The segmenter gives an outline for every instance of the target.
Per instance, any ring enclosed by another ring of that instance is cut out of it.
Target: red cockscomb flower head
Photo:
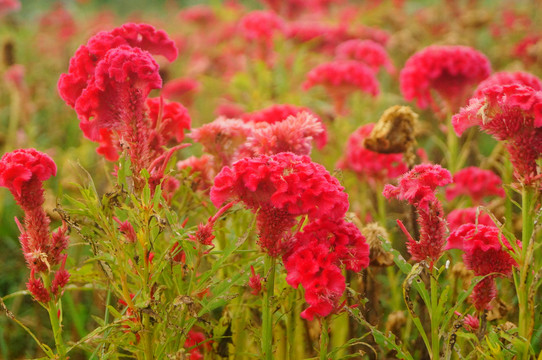
[[[477,224],[496,227],[496,225],[488,214],[482,211],[480,211],[475,207],[470,207],[472,208],[456,209],[452,210],[447,217],[448,228],[452,232],[454,231],[462,225],[467,224]]]
[[[516,178],[528,185],[540,175],[536,161],[542,157],[542,91],[537,91],[529,87],[520,85],[507,85],[501,86],[497,85],[483,90],[483,97],[471,99],[468,106],[464,108],[452,118],[452,123],[457,134],[459,136],[469,127],[476,125],[500,141],[504,141],[515,169]]]
[[[216,177],[210,196],[216,207],[227,200],[241,201],[252,211],[257,213],[257,222],[260,234],[259,242],[263,249],[271,256],[279,256],[284,249],[284,238],[286,233],[296,222],[295,218],[300,215],[308,215],[312,220],[325,216],[331,220],[342,218],[346,212],[348,205],[347,195],[343,192],[344,188],[339,184],[338,180],[331,176],[324,167],[311,161],[308,156],[300,156],[290,153],[281,153],[270,156],[265,155],[253,158],[244,158],[236,162],[231,167],[224,167]]]
[[[169,100],[173,100],[178,101],[187,106],[191,106],[193,102],[195,94],[201,90],[201,84],[197,81],[193,79],[187,78],[179,78],[172,80],[168,81],[164,86],[161,93],[163,97]]]
[[[219,160],[216,164],[218,170],[224,166],[228,166],[237,159],[237,154],[240,148],[245,142],[252,130],[252,126],[239,119],[228,119],[220,117],[212,122],[204,125],[199,128],[193,129],[189,135],[194,141],[202,144],[206,152],[212,155]]]
[[[439,186],[445,186],[453,181],[450,172],[439,165],[431,164],[422,164],[416,166],[411,170],[402,176],[399,180],[399,184],[397,187],[389,184],[385,186],[383,193],[388,199],[392,197],[409,202],[412,205],[426,210],[430,203],[438,201],[435,195],[436,188]]]
[[[537,91],[542,91],[542,81],[536,76],[530,73],[526,72],[519,71],[513,72],[508,72],[504,71],[502,72],[498,72],[493,74],[479,84],[474,93],[473,98],[483,98],[484,96],[483,90],[484,90],[493,86],[498,85],[502,86],[507,85],[511,85],[515,84],[530,87]]]
[[[310,222],[304,227],[302,232],[298,232],[295,236],[294,241],[291,245],[290,253],[287,253],[283,258],[287,258],[291,253],[304,246],[310,246],[318,244],[324,244],[329,250],[335,254],[336,264],[343,264],[349,270],[358,272],[369,265],[369,247],[365,238],[354,224],[347,222],[343,219],[333,220],[328,220],[324,218],[320,218]]]
[[[305,291],[305,299],[310,306],[301,313],[301,317],[311,321],[315,315],[323,317],[328,315],[338,308],[339,300],[346,288],[345,279],[340,269],[337,265],[336,257],[325,244],[312,243],[299,247],[283,260],[288,274],[286,280],[290,286],[296,288],[301,284]]]
[[[511,276],[513,267],[518,265],[509,253],[513,251],[509,241],[501,235],[499,229],[495,227],[489,226],[470,224],[464,224],[449,235],[447,249],[457,248],[464,251],[463,259],[467,269],[472,270],[476,276],[485,276],[494,273],[498,273],[504,276]],[[496,296],[497,291],[494,280],[496,275],[490,275],[477,284],[473,290],[471,298],[477,310],[481,311],[491,308],[489,304]]]
[[[384,47],[380,44],[371,40],[366,40],[352,39],[354,40],[349,40],[339,45],[336,49],[335,54],[338,59],[353,60],[363,62],[376,72],[383,66],[389,74],[395,74],[395,69]]]
[[[453,175],[453,184],[446,189],[446,199],[450,201],[461,195],[465,195],[471,198],[474,205],[476,205],[481,203],[486,196],[494,196],[505,197],[505,193],[502,187],[502,181],[500,177],[490,170],[484,170],[473,166],[462,169]]]
[[[402,154],[382,154],[366,149],[363,144],[364,139],[368,137],[376,124],[372,123],[360,127],[353,133],[349,137],[346,147],[345,156],[339,160],[338,167],[343,169],[347,169],[353,171],[362,179],[373,185],[393,179],[405,173],[409,169],[403,160]]]
[[[449,111],[456,112],[467,100],[472,93],[472,88],[491,74],[491,66],[487,57],[475,49],[464,46],[446,46],[432,45],[418,52],[408,59],[400,74],[400,90],[407,101],[416,99],[418,107],[423,108],[431,106],[435,109],[440,109],[431,95],[431,90],[436,91],[445,102]]]
[[[450,172],[439,165],[429,164],[422,164],[416,166],[411,170],[400,178],[398,187],[387,184],[384,189],[383,194],[387,199],[396,198],[401,200],[405,200],[415,207],[418,213],[418,222],[420,229],[420,238],[418,242],[410,236],[400,221],[397,222],[408,237],[407,248],[413,260],[418,261],[430,260],[430,268],[439,259],[443,252],[446,240],[446,220],[445,220],[442,205],[435,195],[436,187],[449,184],[452,180]]]
[[[8,188],[17,202],[23,209],[32,209],[40,206],[44,203],[42,183],[51,177],[56,175],[57,169],[56,165],[52,159],[46,154],[33,149],[18,149],[4,155],[0,161],[0,186]]]
[[[338,113],[342,113],[346,97],[354,91],[361,91],[375,97],[379,94],[379,84],[374,73],[369,67],[362,63],[355,61],[338,60],[322,64],[314,68],[307,74],[306,79],[302,86],[305,91],[315,86],[321,85],[325,87],[327,91],[334,100],[335,108]]]
[[[42,279],[36,279],[34,275],[34,271],[32,271],[29,280],[26,285],[29,291],[33,296],[35,300],[44,304],[48,303],[51,299],[51,295],[43,283]]]
[[[98,64],[106,54],[110,50],[123,45],[144,50],[157,55],[162,55],[172,62],[177,56],[177,50],[173,42],[164,31],[157,30],[150,25],[129,23],[124,25],[109,32],[101,32],[90,38],[86,45],[80,47],[70,61],[68,73],[61,75],[58,85],[58,89],[61,96],[69,106],[75,107],[77,100],[92,78],[95,70]]]
[[[244,145],[242,154],[245,156],[270,155],[282,152],[289,152],[301,155],[309,155],[312,148],[311,141],[319,137],[326,132],[320,121],[309,113],[305,112],[301,112],[296,115],[287,117],[282,121],[271,124],[265,123],[259,123],[255,126]]]
[[[314,137],[316,144],[319,149],[323,148],[327,142],[327,131],[324,124],[319,116],[307,108],[288,104],[277,104],[261,110],[245,114],[240,117],[247,122],[259,123],[263,122],[273,124],[282,121],[291,116],[295,116],[302,112],[308,113],[318,121],[323,129],[324,130]]]
[[[151,128],[154,129],[160,141],[156,144],[160,147],[165,145],[173,139],[178,143],[182,142],[184,139],[184,131],[191,129],[191,119],[187,109],[182,105],[176,102],[164,101],[159,98],[148,98],[146,101],[148,112],[151,122]]]

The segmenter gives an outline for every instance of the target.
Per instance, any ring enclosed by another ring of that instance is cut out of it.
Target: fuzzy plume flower
[[[364,40],[354,39],[346,41],[338,46],[335,51],[337,59],[353,60],[362,62],[366,64],[376,72],[382,67],[390,74],[395,74],[395,69],[384,47],[380,44],[371,40]]]
[[[291,116],[297,116],[299,113],[304,112],[309,114],[319,122],[324,130],[314,137],[316,144],[319,149],[323,148],[327,142],[327,132],[321,118],[313,112],[307,108],[288,104],[276,104],[258,111],[253,112],[242,115],[242,119],[247,122],[258,123],[265,123],[274,124],[282,121]]]
[[[262,288],[262,279],[260,275],[255,273],[255,269],[251,264],[251,276],[249,279],[248,286],[252,289],[251,294],[253,295],[257,295],[261,292]]]
[[[452,178],[450,172],[439,165],[429,164],[422,164],[415,167],[399,179],[399,184],[397,187],[389,184],[385,186],[383,194],[387,199],[396,198],[400,200],[405,200],[416,208],[418,215],[418,223],[420,227],[420,237],[419,241],[414,240],[406,231],[400,222],[399,223],[409,240],[407,244],[407,248],[414,261],[423,261],[429,258],[431,266],[439,259],[443,252],[446,240],[446,222],[441,204],[435,194],[437,187],[446,185],[452,182]]]
[[[483,201],[484,197],[493,196],[505,197],[505,193],[502,187],[502,181],[500,177],[490,170],[484,170],[473,166],[462,169],[453,175],[453,184],[446,189],[446,199],[450,201],[461,195],[465,195],[471,198],[474,205],[479,204]]]
[[[307,214],[310,220],[325,216],[332,220],[342,218],[346,212],[348,205],[347,196],[339,182],[327,172],[324,167],[311,161],[307,156],[301,156],[290,153],[280,153],[269,156],[264,155],[253,158],[244,158],[236,162],[230,167],[224,167],[216,177],[210,196],[214,204],[218,206],[228,200],[243,202],[246,207],[257,214],[257,223],[260,234],[259,243],[268,254],[275,257],[284,252],[286,232],[296,223],[295,217]]]
[[[467,269],[472,270],[476,276],[485,276],[494,273],[498,273],[504,276],[511,276],[513,267],[518,265],[510,254],[513,250],[507,239],[500,235],[500,231],[497,227],[471,224],[464,224],[449,235],[447,249],[457,248],[464,252],[463,259]],[[494,280],[497,275],[490,275],[484,279],[474,287],[471,297],[475,307],[479,312],[490,308],[489,304],[496,296],[497,291]]]
[[[325,87],[327,91],[333,99],[335,104],[335,108],[338,113],[342,113],[347,96],[354,91],[361,91],[375,97],[379,94],[379,83],[373,71],[366,65],[357,61],[339,60],[334,61],[322,64],[314,68],[306,75],[306,79],[302,86],[305,91],[315,86],[321,85]]]
[[[454,231],[462,225],[467,224],[479,224],[487,226],[491,226],[496,227],[496,225],[488,214],[484,212],[480,211],[475,207],[471,207],[469,208],[459,209],[455,209],[450,212],[447,217],[448,228],[452,232]]]
[[[487,57],[475,49],[464,46],[446,46],[432,45],[418,52],[408,59],[400,74],[400,90],[407,101],[416,99],[418,107],[423,108],[430,106],[436,109],[440,109],[431,95],[431,90],[435,90],[446,103],[449,111],[455,112],[465,103],[471,94],[472,88],[491,74],[491,66]]]
[[[537,91],[542,91],[542,81],[536,76],[530,73],[521,71],[511,72],[503,71],[501,72],[497,72],[493,74],[479,84],[474,93],[473,98],[483,98],[484,96],[483,90],[491,87],[497,85],[503,86],[504,85],[523,85],[531,88]]]
[[[167,145],[173,138],[177,144],[184,140],[184,134],[185,130],[190,130],[191,126],[191,119],[187,109],[179,103],[172,101],[164,101],[160,98],[147,98],[146,102],[149,117],[151,121],[151,129],[154,129],[155,135],[154,133],[156,143],[153,145],[157,148]],[[159,152],[163,151],[155,150]]]
[[[372,123],[360,127],[353,133],[350,136],[347,142],[346,149],[344,157],[339,160],[338,167],[343,169],[347,169],[353,171],[362,179],[373,185],[377,183],[381,183],[397,177],[403,174],[409,169],[403,160],[402,154],[382,154],[367,149],[364,145],[364,140],[369,137],[375,125]]]
[[[49,229],[50,220],[43,208],[44,196],[43,182],[56,174],[57,168],[55,163],[49,156],[34,149],[18,149],[3,156],[0,160],[0,186],[8,188],[24,212],[24,221],[22,225],[16,217],[15,220],[20,232],[19,238],[23,254],[31,273],[27,288],[37,301],[45,303],[51,299],[51,293],[56,296],[69,280],[69,273],[63,269],[66,258],[62,253],[68,246],[67,226],[65,224],[52,233]],[[61,269],[56,271],[51,290],[47,288],[41,279],[36,279],[34,275],[41,272],[52,274],[52,267],[62,263]]]
[[[311,151],[312,147],[311,143],[313,139],[321,137],[326,132],[321,123],[317,118],[306,112],[301,112],[296,115],[288,117],[282,121],[270,124],[266,123],[260,123],[256,125],[248,137],[244,147],[243,153],[248,156],[261,155],[269,155],[284,152],[289,152],[301,155],[309,155]]]
[[[451,119],[455,131],[459,137],[468,128],[476,125],[500,141],[504,141],[514,167],[516,178],[527,185],[538,178],[540,174],[536,161],[542,157],[542,92],[526,86],[518,85],[506,85],[502,86],[496,85],[483,90],[483,97],[471,99],[468,106],[464,108]]]

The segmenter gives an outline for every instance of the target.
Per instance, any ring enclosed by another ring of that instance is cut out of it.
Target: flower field
[[[146,2],[0,0],[0,244],[0,359],[286,359],[479,359],[542,360],[542,14],[536,1],[282,0],[185,2],[170,0]]]

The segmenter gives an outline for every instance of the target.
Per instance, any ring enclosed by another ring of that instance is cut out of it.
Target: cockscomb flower
[[[407,101],[416,100],[418,107],[423,108],[430,106],[436,110],[441,110],[431,95],[432,89],[445,101],[448,111],[455,112],[467,101],[472,92],[472,88],[491,74],[491,66],[487,57],[475,49],[464,46],[446,46],[432,45],[418,52],[408,59],[400,74],[400,90]]]
[[[193,188],[199,190],[208,191],[212,185],[215,174],[215,167],[213,164],[213,157],[205,154],[200,157],[192,156],[184,160],[177,162],[176,166],[179,171],[182,171],[184,169],[190,169],[189,175],[194,175],[194,183]]]
[[[256,111],[242,115],[241,118],[247,122],[259,123],[263,122],[273,124],[282,121],[291,116],[296,116],[302,112],[306,112],[316,119],[324,130],[321,133],[314,137],[316,144],[319,149],[323,148],[327,142],[327,131],[324,124],[319,116],[307,108],[288,104],[276,104],[258,111]]]
[[[375,97],[379,94],[379,83],[374,73],[368,66],[356,61],[338,60],[322,64],[314,68],[307,74],[306,79],[302,86],[304,90],[320,85],[324,86],[334,101],[335,109],[337,113],[342,114],[344,109],[344,103],[348,95],[355,91],[361,91]]]
[[[162,55],[172,62],[177,56],[177,50],[173,42],[164,31],[157,30],[150,25],[129,23],[124,25],[109,32],[101,32],[90,38],[86,45],[80,47],[70,61],[69,69],[67,74],[62,74],[59,81],[58,86],[59,93],[69,106],[75,107],[77,100],[92,78],[98,64],[103,58],[109,50],[122,46],[127,46],[144,50],[156,55]]]
[[[483,276],[489,275],[476,285],[473,290],[471,298],[477,310],[482,311],[490,308],[489,304],[496,296],[497,291],[494,280],[497,275],[490,275],[488,274],[497,273],[507,277],[511,275],[513,267],[518,265],[510,254],[512,247],[506,238],[500,234],[500,230],[496,227],[471,224],[464,224],[449,235],[447,249],[457,248],[464,252],[463,257],[464,262],[467,268],[473,271],[476,276]]]
[[[249,279],[248,286],[252,289],[251,294],[254,295],[258,295],[262,289],[262,279],[260,275],[255,273],[254,267],[251,264],[251,276]]]
[[[366,40],[352,39],[354,40],[349,40],[339,45],[336,49],[335,54],[338,59],[361,61],[366,64],[376,72],[382,67],[390,74],[395,74],[395,69],[384,47],[380,44],[371,40]]]
[[[160,98],[147,98],[146,103],[149,117],[151,121],[150,127],[154,130],[156,143],[153,144],[156,152],[161,153],[164,151],[159,149],[174,139],[177,144],[184,140],[185,130],[190,130],[191,126],[191,119],[187,109],[179,103],[171,101],[165,101]]]
[[[201,5],[196,5],[185,8],[179,13],[179,18],[185,22],[189,22],[197,24],[201,26],[209,25],[218,20],[217,15],[212,7],[207,5],[199,4]]]
[[[21,3],[17,0],[0,0],[0,17],[2,17],[11,12],[19,11],[21,7]]]
[[[49,156],[34,149],[18,149],[3,156],[0,160],[0,186],[8,188],[24,212],[24,221],[22,225],[16,217],[15,220],[20,232],[19,238],[24,256],[31,273],[27,287],[36,300],[44,303],[50,300],[51,294],[57,295],[59,291],[68,281],[69,275],[64,269],[65,257],[62,253],[68,246],[67,228],[65,224],[52,233],[49,229],[50,220],[43,208],[44,196],[43,182],[56,174],[57,170],[56,164]],[[52,267],[62,263],[61,269],[56,271],[52,284],[55,288],[47,289],[41,279],[36,279],[34,273],[45,273],[52,275]]]
[[[231,202],[223,206],[217,211],[215,215],[211,216],[205,224],[200,223],[197,228],[196,232],[192,235],[189,236],[189,239],[200,244],[208,246],[212,246],[212,241],[215,237],[213,233],[215,223],[226,211],[235,204]]]
[[[503,86],[504,85],[522,85],[530,87],[537,91],[542,91],[542,81],[536,76],[530,73],[521,71],[511,72],[503,71],[501,72],[497,72],[493,74],[479,84],[474,93],[473,98],[484,98],[483,90],[491,87],[497,85]]]
[[[206,152],[214,156],[218,160],[215,164],[218,171],[224,166],[229,166],[236,160],[239,149],[246,141],[252,130],[252,126],[239,119],[228,119],[220,117],[212,122],[192,130],[189,135],[194,141],[202,144]]]
[[[455,209],[450,212],[447,217],[447,221],[450,232],[454,231],[462,225],[467,224],[477,224],[496,227],[496,225],[493,221],[489,214],[479,210],[475,207],[471,207],[469,208],[459,209]]]
[[[227,200],[240,201],[249,209],[257,214],[257,223],[260,235],[259,244],[268,254],[275,257],[283,252],[286,232],[296,223],[296,216],[307,215],[312,220],[325,216],[331,220],[339,219],[343,217],[348,207],[347,196],[339,182],[327,172],[324,167],[311,161],[309,157],[296,155],[291,153],[280,153],[269,156],[264,155],[253,158],[244,158],[236,162],[231,167],[224,167],[216,177],[210,196],[214,204],[218,206]]]
[[[347,169],[356,173],[363,181],[367,181],[372,185],[385,182],[395,178],[403,174],[409,169],[403,160],[402,154],[382,154],[366,149],[364,145],[364,141],[371,133],[375,125],[372,123],[360,127],[353,133],[350,136],[347,142],[346,149],[344,157],[339,160],[338,167],[343,169]]]
[[[256,52],[255,56],[263,60],[268,60],[273,46],[273,41],[276,35],[284,33],[285,25],[283,19],[275,13],[268,11],[259,11],[253,11],[244,16],[239,22],[238,26],[241,36],[256,47]]]
[[[329,251],[329,248],[323,244],[310,244],[297,249],[284,260],[285,267],[288,273],[286,280],[290,286],[296,288],[301,284],[305,291],[305,299],[310,306],[301,313],[301,317],[308,320],[312,320],[315,315],[325,317],[337,309],[339,300],[346,288],[345,279],[340,268],[336,264],[336,258],[334,253]]]
[[[518,58],[527,65],[531,65],[537,63],[541,57],[536,52],[538,45],[542,39],[542,36],[537,34],[531,34],[526,36],[521,40],[517,43],[513,50],[513,55]]]
[[[526,86],[518,85],[507,85],[501,86],[497,85],[483,90],[483,97],[471,99],[468,106],[461,109],[460,113],[455,115],[451,120],[455,131],[459,137],[467,128],[477,125],[483,130],[499,140],[505,142],[505,146],[509,153],[511,162],[514,166],[516,178],[527,185],[532,182],[541,174],[536,161],[542,157],[542,92]]]
[[[446,240],[446,220],[445,220],[442,205],[435,195],[437,186],[443,186],[452,182],[452,178],[450,172],[439,165],[429,164],[422,164],[415,167],[399,179],[399,184],[397,187],[389,184],[385,186],[383,194],[387,199],[396,198],[400,200],[405,200],[416,208],[418,215],[418,223],[420,227],[420,238],[418,242],[410,236],[400,221],[398,223],[408,239],[407,248],[413,259],[418,262],[430,259],[430,268],[439,259],[443,252]]]
[[[154,177],[154,182],[159,184],[161,170],[152,169],[153,162],[158,163],[158,158],[151,151],[149,142],[152,138],[149,119],[146,114],[146,98],[151,90],[161,88],[162,84],[158,65],[151,54],[164,55],[168,60],[173,61],[177,55],[177,50],[172,40],[162,31],[158,31],[148,24],[127,24],[108,32],[101,32],[91,38],[86,45],[81,46],[71,60],[68,73],[61,76],[58,85],[59,93],[69,106],[75,109],[80,120],[80,126],[86,138],[100,143],[98,151],[112,161],[119,157],[115,150],[119,143],[128,153],[132,161],[132,170],[136,189],[142,189],[144,181],[140,176],[140,171],[146,167]],[[166,159],[166,154],[157,154]]]
[[[319,137],[326,132],[320,121],[309,113],[305,112],[301,112],[296,115],[287,117],[282,121],[270,124],[266,123],[260,123],[255,126],[248,137],[244,145],[242,154],[245,156],[266,155],[270,155],[282,152],[289,152],[301,155],[309,155],[312,148],[311,141]]]
[[[212,341],[207,341],[205,334],[201,332],[192,329],[188,332],[184,347],[184,348],[189,349],[190,356],[189,360],[203,360],[204,356],[202,352],[210,351],[212,347]]]
[[[490,170],[484,170],[473,166],[462,169],[453,175],[453,184],[446,188],[446,199],[450,201],[461,195],[465,195],[471,198],[474,205],[478,205],[483,201],[484,197],[493,196],[505,197],[505,193],[502,187],[502,181],[500,177]]]

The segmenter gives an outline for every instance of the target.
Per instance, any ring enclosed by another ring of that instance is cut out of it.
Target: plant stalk
[[[268,273],[268,277],[262,305],[262,350],[263,358],[267,360],[273,360],[273,355],[272,351],[273,343],[273,318],[272,307],[274,292],[274,290],[276,259],[266,255],[265,264],[266,272]]]

